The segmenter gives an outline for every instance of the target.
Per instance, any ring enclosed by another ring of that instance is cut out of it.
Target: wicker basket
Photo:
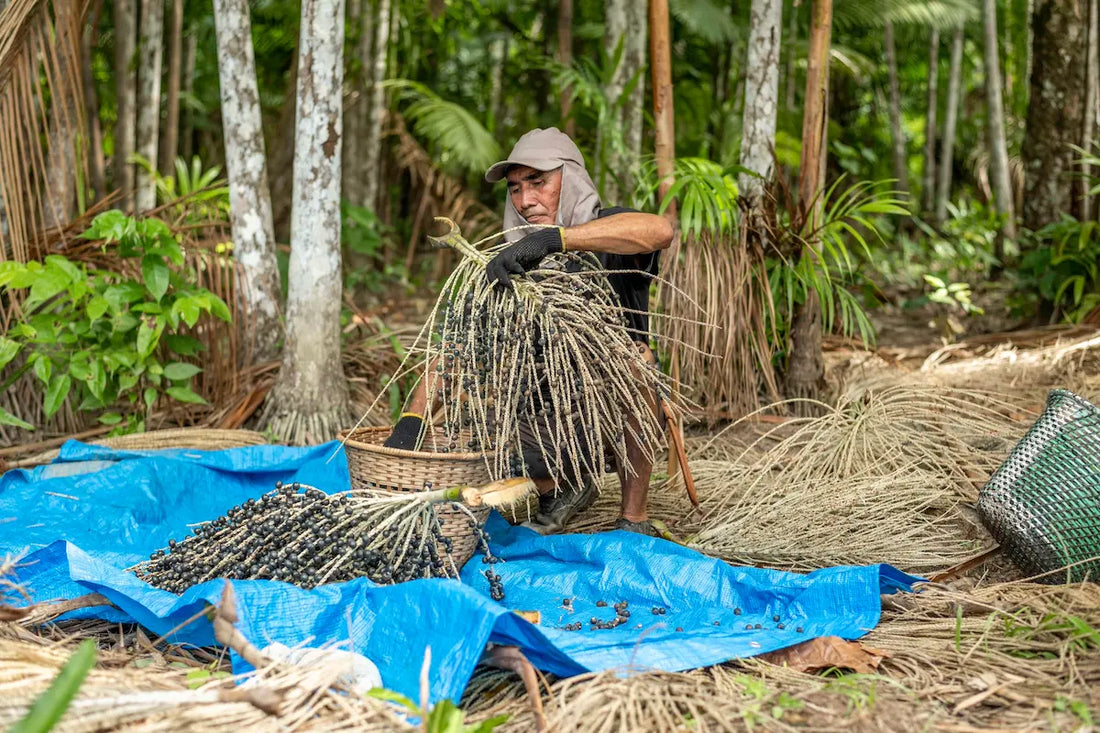
[[[340,433],[337,438],[344,442],[352,489],[388,492],[421,492],[429,481],[434,489],[464,485],[481,487],[491,481],[484,453],[441,452],[448,441],[442,430],[437,428],[426,435],[420,452],[383,447],[383,443],[392,430],[388,427],[368,427]],[[443,535],[451,539],[452,547],[449,554],[457,567],[461,568],[477,548],[477,534],[470,526],[471,513],[480,526],[489,516],[489,508],[461,508],[456,502],[436,506]]]
[[[1065,389],[1054,389],[1049,394],[1046,409],[980,493],[978,509],[982,521],[1015,562],[1030,575],[1045,574],[1040,580],[1050,583],[1100,579],[1100,411],[1088,401]],[[1065,572],[1051,572],[1068,566]]]

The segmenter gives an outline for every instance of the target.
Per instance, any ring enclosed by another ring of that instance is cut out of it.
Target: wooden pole
[[[663,202],[674,181],[674,116],[671,71],[671,61],[668,0],[649,0],[650,43],[653,98],[655,126],[655,151],[659,183],[658,190],[659,200]],[[673,219],[677,216],[675,203],[671,201],[666,211],[666,217]]]

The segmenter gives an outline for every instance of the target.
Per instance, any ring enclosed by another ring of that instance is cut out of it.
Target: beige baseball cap
[[[499,181],[504,178],[509,167],[515,165],[523,165],[543,172],[561,167],[567,161],[573,161],[584,168],[584,159],[579,149],[570,137],[555,127],[545,129],[537,128],[526,133],[517,141],[507,159],[494,164],[486,171],[485,180],[491,183]]]

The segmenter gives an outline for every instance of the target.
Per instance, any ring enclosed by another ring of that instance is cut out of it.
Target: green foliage
[[[203,222],[228,218],[229,211],[229,190],[224,179],[219,179],[220,167],[216,166],[205,170],[198,156],[193,157],[189,167],[180,156],[174,161],[176,176],[162,176],[151,162],[137,154],[132,154],[129,160],[143,168],[154,177],[158,201],[162,204],[173,203],[175,212],[189,222]]]
[[[428,141],[430,147],[434,150],[441,165],[445,168],[460,168],[470,172],[482,172],[501,158],[500,147],[495,138],[476,117],[461,105],[444,99],[422,83],[406,79],[391,79],[384,82],[385,87],[396,90],[399,100],[407,105],[404,109],[404,116],[413,123],[413,128],[417,135]]]
[[[1016,311],[1033,311],[1040,299],[1051,304],[1071,322],[1078,322],[1100,303],[1100,232],[1096,221],[1081,222],[1069,215],[1063,214],[1060,220],[1047,225],[1033,235],[1036,243],[1021,259],[1017,272],[1016,290],[1012,303]]]
[[[946,283],[941,279],[933,275],[925,274],[924,279],[933,290],[927,295],[928,301],[947,306],[967,314],[980,314],[984,313],[983,309],[971,302],[972,292],[969,284],[962,282]]]
[[[723,167],[717,163],[703,158],[677,158],[674,162],[674,183],[658,207],[662,214],[673,200],[679,200],[679,214],[681,230],[685,236],[699,236],[703,231],[727,234],[735,233],[737,226],[739,209],[737,204],[738,190],[735,175],[742,172],[758,175],[740,166]],[[657,190],[658,180],[655,161],[650,159],[642,164],[635,199],[649,200]]]
[[[0,370],[20,354],[26,354],[25,368],[31,369],[44,389],[43,402],[46,417],[52,417],[70,396],[81,410],[102,410],[118,407],[124,411],[149,410],[162,394],[181,402],[205,403],[191,388],[191,379],[202,369],[183,359],[196,357],[203,344],[182,332],[183,326],[194,327],[205,313],[229,322],[231,313],[225,303],[210,291],[193,286],[179,270],[183,262],[183,250],[167,225],[158,219],[133,219],[114,209],[97,216],[81,237],[102,241],[120,261],[120,271],[90,270],[59,255],[48,255],[43,262],[0,262],[0,289],[27,290],[22,308],[23,316],[0,342]],[[122,415],[113,409],[99,418],[106,424],[121,423]],[[12,424],[12,416],[0,410],[0,419]],[[134,427],[139,419],[132,414],[127,426]],[[140,269],[140,276],[122,274]]]
[[[45,733],[51,730],[62,717],[81,686],[88,672],[96,663],[97,653],[96,642],[92,639],[85,639],[63,667],[48,689],[37,698],[23,718],[14,724],[8,733]]]
[[[837,0],[834,6],[834,21],[840,30],[855,27],[881,27],[887,19],[898,25],[912,25],[947,30],[966,23],[976,21],[980,16],[980,8],[976,0]]]
[[[421,728],[426,733],[490,733],[509,719],[507,715],[496,716],[476,724],[466,724],[464,720],[464,712],[449,699],[445,699],[436,704],[430,711],[423,710],[408,698],[398,693],[382,688],[375,688],[365,693],[369,697],[397,704],[413,715],[424,717]]]
[[[709,0],[672,0],[669,5],[670,14],[692,34],[699,37],[708,43],[716,45],[733,41],[740,35],[741,31],[731,15],[727,4]]]

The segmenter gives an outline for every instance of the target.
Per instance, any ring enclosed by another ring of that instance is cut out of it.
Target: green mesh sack
[[[1015,563],[1028,574],[1039,575],[1070,566],[1065,572],[1053,572],[1040,580],[1050,583],[1100,580],[1100,409],[1065,388],[1050,391],[1044,412],[980,492],[978,509],[981,520]]]

